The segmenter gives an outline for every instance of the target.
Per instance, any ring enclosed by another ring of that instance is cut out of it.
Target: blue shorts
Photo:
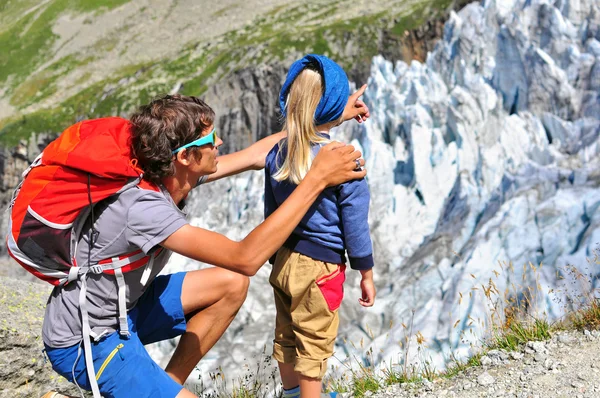
[[[93,361],[100,391],[104,398],[137,396],[142,397],[173,398],[184,388],[177,383],[161,368],[153,361],[143,345],[179,336],[186,331],[186,322],[181,301],[182,286],[185,272],[177,274],[158,276],[151,284],[133,309],[128,314],[131,336],[125,339],[117,331],[96,342],[92,342]],[[82,343],[81,347],[81,357],[77,360],[80,344],[65,348],[53,348],[46,346],[46,352],[54,370],[73,383],[72,368],[77,361],[74,373],[78,384],[83,388],[91,390],[87,375]]]

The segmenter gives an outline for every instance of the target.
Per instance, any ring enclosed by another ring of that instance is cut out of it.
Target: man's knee
[[[237,273],[231,272],[228,276],[228,282],[227,295],[230,300],[238,302],[243,303],[246,298],[249,286],[250,281],[250,277]]]

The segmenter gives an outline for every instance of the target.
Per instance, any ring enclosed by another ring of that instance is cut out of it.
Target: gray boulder
[[[52,287],[48,284],[26,282],[19,279],[0,277],[0,398],[31,397],[39,397],[52,390],[71,395],[79,395],[76,387],[53,371],[42,350],[43,346],[41,331],[46,300],[50,293]]]

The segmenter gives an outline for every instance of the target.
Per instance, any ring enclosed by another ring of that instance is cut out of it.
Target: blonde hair
[[[311,143],[329,143],[328,139],[317,133],[315,122],[315,112],[323,94],[322,77],[318,71],[307,68],[298,75],[291,86],[286,104],[286,116],[284,128],[287,132],[287,153],[281,166],[273,176],[276,181],[288,180],[295,184],[299,184],[305,176],[310,168],[312,161]],[[285,144],[281,143],[276,159],[280,158],[282,149]]]

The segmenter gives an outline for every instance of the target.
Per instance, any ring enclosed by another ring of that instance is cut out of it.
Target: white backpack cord
[[[89,318],[87,308],[87,302],[86,298],[87,288],[87,272],[83,274],[81,279],[82,283],[79,298],[79,302],[82,321],[82,331],[86,368],[89,381],[94,398],[101,398],[98,385],[97,383],[93,360],[91,345],[91,331],[89,323]]]
[[[87,374],[94,398],[101,398],[95,372],[93,361],[93,357],[91,345],[91,330],[89,322],[89,317],[87,307],[87,275],[89,271],[95,272],[99,269],[90,268],[91,262],[91,251],[97,239],[97,233],[94,228],[94,222],[93,203],[91,195],[91,176],[88,172],[87,179],[88,197],[91,214],[91,230],[88,239],[88,263],[86,268],[81,271],[81,286],[79,298],[80,309],[82,324],[82,335],[84,350],[84,354]]]
[[[155,257],[155,253],[153,253],[150,257],[144,269],[142,276],[140,280],[140,282],[144,287],[148,283],[150,275],[152,270]]]
[[[81,340],[78,346],[78,351],[76,359],[73,364],[71,373],[72,375],[73,381],[77,387],[80,393],[80,396],[83,398],[85,397],[84,393],[82,389],[76,379],[75,373],[75,369],[77,364],[78,363],[81,356],[82,351],[82,347],[81,346],[83,342],[83,339]]]
[[[121,336],[129,337],[130,335],[128,324],[127,316],[126,299],[126,286],[123,274],[121,267],[114,269],[114,273],[117,281],[118,287],[118,297],[119,319],[119,332]],[[117,257],[115,261],[119,261]]]

